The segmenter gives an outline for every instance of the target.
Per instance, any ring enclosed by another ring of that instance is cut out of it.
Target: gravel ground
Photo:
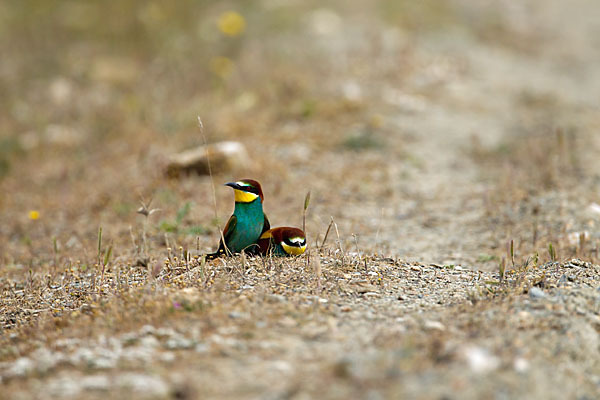
[[[166,274],[145,288],[155,296],[164,295],[171,300],[169,324],[146,325],[119,333],[83,336],[69,334],[45,344],[40,342],[28,355],[0,365],[1,381],[12,398],[92,398],[108,396],[124,399],[132,395],[154,398],[174,396],[210,398],[344,398],[350,396],[370,398],[408,397],[413,398],[529,398],[533,397],[592,398],[600,389],[600,299],[600,267],[575,259],[565,264],[553,263],[507,271],[501,282],[498,273],[467,270],[457,266],[424,265],[393,260],[347,256],[342,266],[342,258],[322,257],[322,278],[319,282],[303,260],[265,263],[260,260],[246,260],[247,265],[207,266],[204,272],[217,278],[202,291],[195,287],[176,289],[168,288],[183,275]],[[201,267],[195,267],[185,274],[185,282],[193,282]],[[18,344],[18,334],[10,338]],[[28,382],[26,391],[21,385]]]

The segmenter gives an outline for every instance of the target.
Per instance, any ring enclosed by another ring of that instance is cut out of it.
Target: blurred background
[[[232,192],[221,184],[238,178],[255,178],[263,184],[265,208],[273,226],[301,226],[304,195],[312,191],[306,226],[310,245],[321,242],[333,216],[341,236],[330,234],[329,245],[350,252],[365,252],[426,262],[496,268],[509,240],[515,240],[517,253],[527,255],[555,243],[561,255],[597,256],[598,187],[600,27],[597,2],[582,0],[567,3],[543,0],[479,2],[461,0],[383,1],[178,1],[170,2],[123,0],[119,2],[28,0],[0,3],[0,223],[1,262],[8,270],[45,264],[57,251],[62,258],[85,259],[94,248],[99,226],[114,247],[115,257],[135,261],[140,231],[147,230],[152,258],[163,257],[166,243],[207,251],[213,249],[233,206]],[[213,170],[217,210],[210,176],[194,174],[168,178],[165,169],[170,157],[183,151],[226,140],[241,142],[249,157],[236,159],[232,167]],[[148,217],[136,213],[142,200],[159,210]],[[197,117],[203,119],[203,134],[198,127]]]

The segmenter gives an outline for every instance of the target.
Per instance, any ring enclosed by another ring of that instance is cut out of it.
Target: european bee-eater
[[[304,233],[301,229],[290,227],[277,227],[269,230],[263,233],[258,241],[258,245],[260,249],[260,254],[265,255],[272,254],[278,256],[286,256],[299,255],[304,253],[306,249],[306,237]]]
[[[260,184],[257,181],[249,179],[243,179],[235,182],[226,183],[225,185],[233,188],[235,197],[235,206],[233,214],[229,219],[224,229],[222,238],[217,251],[206,255],[206,259],[212,259],[225,254],[230,254],[239,253],[243,251],[254,252],[258,252],[257,243],[258,239],[262,234],[270,229],[269,221],[263,211],[263,204],[264,198]]]

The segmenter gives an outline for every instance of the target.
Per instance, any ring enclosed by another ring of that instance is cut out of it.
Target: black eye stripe
[[[289,237],[288,239],[287,237],[283,239],[283,241],[286,245],[291,246],[297,247],[301,247],[306,245],[306,239],[304,239],[300,242],[292,242]]]
[[[247,185],[239,185],[238,183],[238,190],[240,190],[251,193],[259,195],[259,193],[258,188],[255,187],[251,185],[245,186]]]

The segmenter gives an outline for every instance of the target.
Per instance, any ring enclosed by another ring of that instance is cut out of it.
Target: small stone
[[[153,348],[158,347],[160,343],[159,342],[154,336],[145,336],[139,340],[139,345],[143,347],[148,347]]]
[[[279,320],[278,324],[286,328],[292,328],[297,326],[298,324],[296,320],[288,316],[284,316]]]
[[[134,346],[136,347],[129,347],[124,350],[121,355],[121,359],[129,361],[133,363],[147,363],[151,362],[155,354],[155,350],[151,347]]]
[[[57,364],[61,362],[65,359],[64,355],[59,353],[55,353],[47,349],[43,348],[39,348],[31,355],[35,359],[36,365],[36,370],[40,373],[44,374],[53,369]]]
[[[172,352],[164,352],[159,355],[159,360],[166,363],[171,363],[175,361],[176,357],[174,353]]]
[[[286,374],[290,373],[293,369],[291,365],[287,362],[282,360],[277,360],[272,362],[272,368],[278,372]]]
[[[590,233],[587,231],[583,231],[579,232],[572,232],[567,235],[567,239],[569,243],[571,246],[575,246],[580,245],[582,241],[585,242],[589,241],[590,237]]]
[[[209,349],[209,345],[206,343],[198,343],[195,347],[195,351],[198,353],[204,354],[208,353]]]
[[[166,340],[168,341],[164,344],[166,348],[171,350],[182,349],[188,349],[194,347],[195,344],[193,340],[185,338],[186,337],[180,336],[176,336]]]
[[[287,300],[285,296],[278,294],[271,294],[267,295],[266,299],[271,303],[281,302],[282,303],[287,302]]]
[[[474,346],[468,346],[462,350],[462,356],[467,362],[472,371],[476,373],[487,373],[499,368],[500,362],[498,358],[492,354],[486,349],[480,347]]]
[[[173,329],[169,328],[158,328],[160,329],[156,330],[155,335],[161,338],[165,338],[176,336],[177,334]]]
[[[153,335],[156,331],[155,327],[151,325],[144,325],[140,330],[140,335]]]
[[[540,299],[546,297],[546,294],[539,288],[534,286],[529,289],[529,294],[530,298],[535,299]]]
[[[596,203],[592,203],[588,206],[588,210],[592,213],[597,215],[600,214],[600,205]]]
[[[423,326],[426,330],[430,330],[445,331],[446,329],[445,325],[438,321],[426,320],[428,321],[425,321]]]
[[[267,323],[266,322],[261,320],[262,321],[256,321],[255,326],[257,327],[255,328],[261,329],[266,327],[267,325]]]
[[[51,82],[49,86],[49,93],[50,97],[54,104],[58,106],[63,105],[70,101],[74,90],[73,85],[70,80],[69,80],[64,77],[58,77]]]
[[[169,393],[169,387],[167,383],[159,377],[136,373],[127,373],[118,377],[117,381],[117,385],[131,390],[138,394],[150,397],[166,397]]]
[[[105,354],[105,355],[93,358],[88,363],[89,367],[97,369],[111,369],[117,367],[117,358],[112,354]]]
[[[44,386],[44,392],[56,398],[72,398],[78,396],[84,388],[83,387],[80,381],[73,378],[65,377],[60,378],[51,380]]]
[[[516,357],[513,363],[513,367],[517,373],[526,373],[529,368],[529,361],[524,358],[520,357]]]
[[[26,357],[18,358],[7,371],[9,376],[20,377],[26,377],[29,373],[33,371],[34,367],[34,363],[31,359]]]
[[[238,169],[246,169],[251,165],[251,160],[244,145],[240,142],[228,141],[224,141],[194,148],[171,156],[166,167],[165,172],[168,177],[175,178],[192,173],[200,175],[209,175],[209,167],[208,160],[210,159],[210,167],[212,174],[226,172]]]
[[[234,319],[248,319],[249,317],[247,313],[233,311],[228,314],[229,318]]]
[[[138,340],[139,339],[138,334],[134,332],[130,332],[130,333],[123,334],[121,337],[121,340],[124,345],[131,345],[135,344]]]
[[[380,297],[380,294],[376,292],[370,291],[368,292],[362,293],[363,297],[369,298],[373,298]]]
[[[110,386],[110,382],[109,378],[105,375],[93,375],[91,376],[85,376],[80,379],[80,384],[83,389],[87,390],[100,391],[104,391],[108,390]]]

